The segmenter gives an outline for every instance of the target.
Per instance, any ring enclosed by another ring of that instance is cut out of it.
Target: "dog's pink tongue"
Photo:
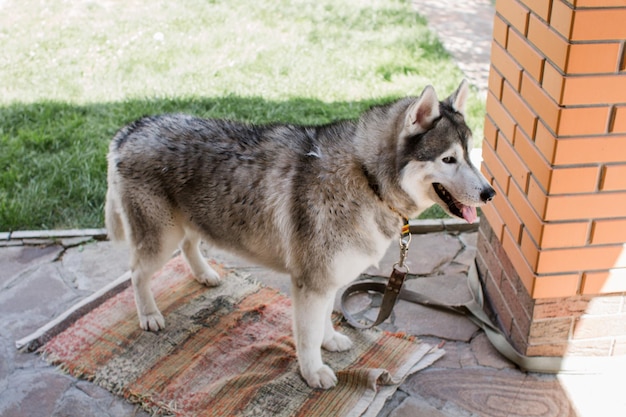
[[[465,204],[462,208],[462,213],[463,217],[468,223],[472,224],[477,218],[477,212],[475,207],[465,206]]]

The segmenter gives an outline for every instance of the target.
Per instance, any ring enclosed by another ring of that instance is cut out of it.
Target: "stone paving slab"
[[[50,366],[38,355],[18,352],[15,348],[15,342],[49,321],[92,292],[106,282],[114,280],[128,267],[125,247],[116,248],[108,242],[97,242],[90,238],[79,242],[69,237],[63,237],[62,241],[48,240],[37,246],[27,245],[20,239],[15,241],[20,245],[0,247],[0,415],[4,417],[22,417],[61,416],[82,417],[86,416],[119,417],[134,416],[147,417],[148,415],[123,399],[87,382],[77,380]]]
[[[576,411],[555,376],[548,376],[525,374],[510,369],[498,370],[483,368],[465,368],[463,369],[430,369],[414,375],[406,381],[403,387],[411,396],[425,400],[427,404],[439,410],[454,410],[459,415],[518,416],[540,416],[577,417]]]

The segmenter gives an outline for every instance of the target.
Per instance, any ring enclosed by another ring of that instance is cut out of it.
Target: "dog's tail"
[[[107,230],[109,239],[116,242],[122,241],[126,239],[123,217],[123,208],[121,205],[118,187],[118,175],[113,156],[111,151],[108,159],[107,188],[105,208],[105,226]]]

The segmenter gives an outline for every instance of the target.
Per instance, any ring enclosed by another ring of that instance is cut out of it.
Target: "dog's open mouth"
[[[469,223],[473,223],[477,218],[477,213],[475,207],[467,206],[455,199],[452,195],[442,184],[438,183],[433,183],[433,187],[435,191],[440,198],[447,206],[449,211],[454,215],[461,218],[465,219]]]

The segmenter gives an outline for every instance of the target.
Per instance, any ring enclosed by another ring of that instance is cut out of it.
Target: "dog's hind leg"
[[[154,261],[154,258],[149,260],[141,260],[136,262],[132,262],[131,271],[131,279],[139,320],[140,326],[143,330],[158,331],[164,328],[165,324],[164,319],[156,304],[154,296],[150,287],[150,283],[152,276],[162,265]]]
[[[185,235],[180,245],[181,250],[184,258],[191,269],[196,280],[201,283],[208,286],[216,286],[220,284],[220,276],[214,269],[210,267],[200,252],[200,238],[197,233],[189,229],[185,229]]]
[[[328,307],[333,301],[334,291],[326,290],[313,290],[297,284],[294,279],[294,285],[292,285],[294,313],[294,335],[296,342],[296,348],[299,365],[302,376],[310,387],[328,389],[336,385],[337,379],[332,369],[323,363],[321,353],[321,348],[325,338],[326,314]]]
[[[170,223],[164,222],[164,218],[144,216],[136,206],[133,218],[128,218],[131,230],[131,278],[140,325],[143,330],[158,331],[164,328],[164,318],[157,306],[150,284],[152,276],[169,260],[183,236],[182,228]]]

